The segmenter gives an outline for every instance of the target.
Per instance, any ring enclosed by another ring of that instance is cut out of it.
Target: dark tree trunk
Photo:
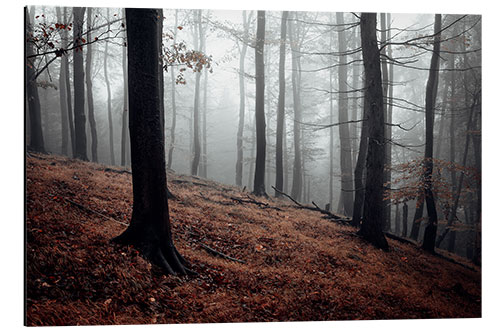
[[[438,83],[439,60],[441,31],[441,15],[436,13],[435,18],[434,31],[435,35],[433,45],[433,51],[429,73],[429,77],[426,88],[426,101],[425,105],[426,111],[426,140],[425,149],[424,172],[424,189],[428,218],[428,222],[424,234],[422,248],[427,251],[434,252],[436,237],[438,218],[432,186],[433,158],[433,139],[434,117],[436,99]]]
[[[123,102],[122,121],[121,134],[121,165],[124,166],[127,164],[129,149],[129,137],[127,127],[128,129],[128,83],[127,60],[127,46],[125,41],[122,50],[122,64],[123,80],[123,93],[124,97]],[[125,17],[125,11],[123,8],[123,17]],[[124,32],[124,37],[126,41],[126,32]]]
[[[45,152],[45,147],[42,126],[40,101],[38,91],[35,75],[35,71],[33,58],[26,58],[25,71],[25,82],[27,86],[26,91],[27,95],[29,118],[29,139],[28,148],[35,151],[41,152]],[[30,40],[30,35],[33,29],[27,7],[25,9],[25,57],[35,54],[33,46]]]
[[[354,205],[353,212],[353,216],[351,224],[355,227],[360,227],[361,219],[363,215],[364,197],[365,191],[363,177],[365,174],[366,159],[368,148],[368,130],[369,132],[368,123],[368,113],[369,105],[366,105],[368,101],[365,94],[364,99],[364,106],[362,127],[361,131],[359,149],[358,156],[354,172],[355,190]]]
[[[265,11],[258,11],[257,24],[257,31],[255,49],[255,66],[256,88],[256,104],[255,109],[256,131],[256,157],[254,183],[254,187],[253,194],[260,196],[266,196],[265,187],[265,173],[266,151],[266,129],[264,104],[265,82],[264,54],[265,32]]]
[[[302,165],[301,136],[301,128],[300,124],[302,119],[302,115],[300,95],[300,85],[298,71],[300,58],[299,54],[300,50],[297,44],[299,35],[298,31],[297,22],[289,22],[288,26],[290,38],[290,45],[292,52],[292,82],[293,98],[294,120],[293,128],[294,146],[294,154],[293,173],[291,195],[295,200],[300,200],[300,196],[302,191],[302,172],[303,174]]]
[[[425,203],[425,195],[422,191],[418,198],[417,199],[415,212],[412,225],[410,236],[410,238],[416,241],[417,241],[420,234],[420,228],[423,216],[424,207]]]
[[[65,76],[67,72],[64,59],[66,56],[62,55],[61,59],[59,77],[59,90],[61,118],[61,155],[67,155],[68,153],[69,134],[68,119],[67,91],[66,86],[66,80]],[[56,7],[57,22],[65,23],[66,19],[62,20],[60,7]],[[60,35],[63,37],[63,34]]]
[[[352,96],[351,111],[351,121],[358,121],[359,98],[358,100],[359,91],[358,93],[360,79],[359,66],[358,62],[353,64],[352,79],[352,89],[355,91],[350,95]],[[360,126],[356,123],[352,123],[350,127],[349,132],[351,137],[352,145],[352,165],[356,166],[357,162],[357,152],[355,148],[359,146],[358,143],[358,132],[357,127]],[[358,43],[359,39],[358,29],[354,27],[353,34],[354,43],[353,48],[355,49],[359,47]],[[353,61],[359,61],[359,53],[356,53],[354,57]]]
[[[200,112],[200,88],[201,72],[197,71],[195,75],[196,79],[195,80],[194,105],[193,110],[193,145],[194,153],[192,162],[191,167],[191,175],[198,175],[200,160],[201,151],[200,138],[200,123],[199,118]],[[198,50],[201,50],[202,40],[201,15],[201,10],[196,11],[195,25],[195,29],[198,29],[197,34],[197,46]]]
[[[284,11],[283,10],[281,20],[280,48],[279,65],[279,93],[278,100],[277,119],[276,142],[276,179],[275,186],[277,190],[283,192],[283,145],[284,129],[285,107],[285,94],[286,90],[285,73],[286,47],[286,38],[288,11]],[[276,191],[274,196],[280,197],[282,193]]]
[[[107,97],[108,124],[109,126],[109,138],[110,158],[111,164],[115,166],[114,145],[114,137],[112,113],[111,96],[111,90],[109,78],[108,73],[108,41],[105,42],[104,61],[104,76],[106,85]],[[109,12],[109,8],[107,9],[108,31],[107,36],[109,39],[109,32],[110,28],[109,23],[110,17]]]
[[[408,206],[406,202],[404,202],[403,205],[403,211],[402,222],[403,224],[402,237],[407,237],[408,231]]]
[[[85,69],[86,73],[85,75],[87,92],[88,112],[91,136],[91,158],[93,162],[98,162],[97,149],[97,132],[95,119],[94,112],[93,89],[92,84],[92,44],[88,44],[87,46],[86,65]],[[92,26],[92,9],[90,6],[87,10],[87,34],[86,38],[88,42],[92,40],[91,32]]]
[[[349,216],[353,216],[353,177],[351,139],[349,131],[349,124],[346,123],[349,119],[348,97],[347,90],[349,90],[347,82],[347,57],[345,53],[347,50],[345,31],[341,28],[338,33],[339,53],[340,53],[339,60],[340,65],[339,68],[338,84],[339,94],[338,115],[339,127],[340,149],[341,188],[343,201],[343,206],[345,214]],[[343,13],[337,11],[336,16],[336,23],[342,27],[344,23]]]
[[[456,87],[454,66],[455,58],[454,54],[452,54],[451,59],[451,70],[452,68],[451,77],[451,101],[450,124],[450,129],[449,133],[450,137],[450,152],[449,158],[452,165],[455,161],[456,146],[455,141],[455,121],[456,123],[455,108],[456,105],[455,100],[456,99],[455,92],[455,87]],[[455,230],[451,230],[450,234],[450,238],[448,244],[448,251],[453,252],[455,247],[456,234]],[[452,193],[456,193],[457,183],[455,168],[454,169],[453,165],[450,171],[452,187]],[[454,215],[452,218],[454,219]]]
[[[451,229],[454,221],[455,221],[462,189],[464,177],[464,172],[462,171],[459,177],[457,187],[454,193],[454,201],[448,216],[447,225],[443,232],[436,241],[436,246],[439,246],[449,231],[453,231]],[[474,97],[474,101],[470,107],[466,129],[466,137],[463,156],[462,161],[462,166],[466,167],[467,163],[468,153],[470,142],[471,136],[470,132],[472,128],[472,124],[474,123],[474,110],[478,101],[479,95],[478,91]],[[449,248],[450,251],[454,250],[454,246],[453,248]],[[477,212],[480,213],[480,208]],[[478,154],[480,153],[476,152]],[[480,166],[480,160],[479,163]]]
[[[73,7],[73,18],[74,22],[73,27],[73,34],[74,46],[81,46],[75,48],[73,52],[73,72],[74,96],[74,117],[75,139],[75,146],[74,157],[87,161],[87,142],[85,126],[86,126],[85,105],[85,79],[83,59],[83,43],[82,39],[83,29],[83,22],[85,11],[85,7]]]
[[[399,204],[396,204],[395,219],[395,228],[394,230],[396,235],[400,235],[401,231],[400,222],[400,217]]]
[[[158,28],[159,34],[157,35],[158,41],[159,46],[158,59],[157,63],[159,68],[158,82],[160,109],[161,135],[165,146],[166,143],[165,138],[166,138],[165,131],[165,116],[164,93],[164,83],[163,60],[163,38],[162,34],[163,28],[163,10],[158,10],[160,16],[158,22]]]
[[[168,163],[167,167],[171,170],[173,159],[173,153],[175,145],[175,140],[176,120],[177,116],[176,103],[176,79],[175,74],[173,68],[171,71],[171,83],[172,87],[171,94],[171,100],[172,120],[170,136],[170,141],[168,155]],[[173,31],[173,44],[175,45],[177,40],[178,20],[178,11],[176,8],[175,13],[175,19]]]
[[[166,274],[183,274],[187,272],[184,260],[177,251],[173,243],[169,217],[166,182],[165,152],[161,126],[158,79],[159,73],[158,59],[159,49],[158,41],[159,27],[158,20],[160,11],[149,9],[126,9],[127,36],[128,44],[129,98],[130,118],[129,122],[131,147],[133,195],[134,201],[131,223],[124,233],[113,240],[119,243],[124,244],[131,244],[137,247],[144,256],[163,269]]]
[[[366,179],[364,207],[363,220],[359,234],[377,247],[384,249],[388,249],[388,244],[385,238],[382,230],[384,218],[383,210],[384,202],[384,186],[383,181],[385,154],[384,139],[384,116],[382,82],[380,66],[380,53],[377,45],[376,26],[376,14],[372,13],[361,13],[361,36],[363,60],[365,72],[366,87],[365,94],[367,100],[365,104],[368,108],[365,112],[368,122],[368,147],[366,165],[367,172]]]

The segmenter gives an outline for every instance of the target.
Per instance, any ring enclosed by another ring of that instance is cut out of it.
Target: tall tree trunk
[[[358,93],[360,78],[359,67],[358,63],[353,63],[352,82],[352,89],[355,91],[350,95],[352,96],[351,111],[351,121],[357,121],[358,119],[359,100],[358,99],[359,93]],[[355,148],[359,146],[358,143],[358,132],[357,128],[358,124],[353,122],[350,127],[349,132],[351,137],[352,147],[352,165],[356,166],[357,162],[357,152]],[[358,42],[357,42],[359,38],[358,29],[354,27],[353,31],[354,49],[359,48]],[[359,53],[356,53],[354,57],[353,61],[359,60]]]
[[[109,138],[110,158],[111,164],[115,166],[114,145],[114,138],[112,113],[111,96],[111,90],[108,72],[108,41],[105,42],[104,61],[104,76],[106,85],[107,97],[108,124],[109,126]],[[107,10],[107,17],[108,25],[107,27],[108,31],[107,36],[109,39],[109,32],[110,28],[109,21],[110,20],[109,7]]]
[[[33,58],[26,58],[25,82],[27,86],[26,91],[27,95],[29,118],[29,139],[28,148],[40,152],[45,152],[45,147],[42,126],[40,101],[38,91],[35,75],[35,71]],[[28,57],[36,53],[33,48],[33,45],[30,40],[31,33],[33,29],[27,7],[25,9],[25,56]],[[31,11],[33,12],[34,8],[32,7]],[[31,17],[35,14],[31,13]]]
[[[160,118],[162,133],[161,131],[163,143],[166,144],[165,125],[165,107],[164,81],[163,58],[163,10],[159,10],[160,16],[158,22],[158,27],[159,33],[157,37],[159,46],[158,59],[157,63],[159,68],[158,83],[160,103]]]
[[[284,172],[283,187],[284,193],[288,193],[289,185],[289,165],[287,139],[287,134],[286,115],[283,120],[283,166]]]
[[[377,45],[376,26],[376,14],[372,13],[361,13],[361,37],[363,60],[365,72],[366,87],[365,94],[366,101],[365,105],[367,109],[365,113],[368,120],[368,147],[366,165],[367,172],[366,179],[363,221],[359,233],[366,239],[377,247],[384,249],[389,248],[382,229],[383,225],[384,187],[383,179],[385,155],[384,140],[384,115],[382,81],[380,66],[380,53]]]
[[[388,64],[388,80],[387,107],[387,123],[390,124],[386,126],[386,139],[392,140],[392,134],[393,104],[394,70],[394,65],[392,61]],[[389,183],[386,187],[386,191],[390,191],[392,179],[392,141],[386,141],[386,181]],[[387,40],[392,40],[391,31],[391,14],[387,12]],[[391,204],[390,200],[385,200],[387,201],[386,205],[387,209],[386,214],[386,219],[390,226],[391,216]],[[387,45],[387,54],[390,60],[392,58],[392,49],[391,45]]]
[[[68,134],[69,136],[68,117],[67,92],[66,85],[66,79],[65,77],[67,70],[65,67],[65,63],[64,58],[67,56],[63,55],[61,58],[60,66],[59,79],[59,94],[60,100],[59,100],[61,115],[61,155],[68,155],[68,145],[69,141]],[[57,22],[65,23],[65,17],[63,21],[61,14],[61,7],[56,7]],[[60,35],[63,37],[63,34]]]
[[[132,217],[130,224],[123,234],[113,240],[119,243],[135,245],[144,256],[163,269],[166,274],[186,274],[185,261],[176,249],[173,243],[169,216],[166,184],[165,151],[160,118],[160,106],[158,80],[159,71],[158,60],[159,49],[158,40],[159,29],[158,18],[160,14],[158,10],[146,9],[126,9],[128,52],[129,88],[131,92],[129,96],[130,116],[129,129],[130,127],[133,194],[134,198]]]
[[[402,220],[403,224],[402,237],[407,237],[408,231],[408,206],[406,202],[404,202],[403,205],[403,215]]]
[[[255,165],[254,161],[255,159],[256,137],[255,121],[255,117],[253,117],[253,121],[251,118],[250,121],[252,121],[250,128],[251,132],[251,136],[250,141],[251,149],[249,159],[250,163],[249,167],[248,180],[248,188],[252,188],[252,180],[254,176]]]
[[[276,179],[275,186],[277,190],[283,192],[283,145],[284,129],[285,107],[285,97],[286,91],[285,72],[286,50],[286,37],[287,27],[288,11],[283,11],[281,19],[280,47],[279,64],[279,92],[278,101],[277,118],[276,141]],[[276,191],[275,196],[279,198],[282,194]]]
[[[293,98],[294,120],[293,128],[294,144],[294,154],[293,173],[291,195],[295,200],[299,200],[302,190],[302,163],[301,140],[301,128],[300,124],[302,120],[302,115],[300,95],[300,86],[298,76],[298,62],[300,61],[299,54],[300,50],[297,44],[299,35],[298,31],[297,22],[292,23],[292,21],[288,24],[290,39],[290,44],[292,52],[292,84]]]
[[[247,18],[246,11],[243,11],[244,36],[244,40],[242,44],[240,51],[239,68],[239,96],[240,100],[239,109],[239,119],[237,135],[237,151],[236,172],[235,181],[237,186],[242,186],[243,168],[243,135],[245,115],[245,70],[244,66],[248,40],[248,31],[249,27],[247,23]]]
[[[385,163],[387,167],[389,165],[390,155],[389,157],[391,142],[390,144],[391,134],[391,129],[389,117],[389,110],[388,106],[390,101],[388,100],[389,86],[390,85],[389,78],[386,47],[381,49],[382,76],[384,99],[384,121],[386,125],[384,127],[385,135],[384,146],[386,151],[385,156]],[[384,224],[383,228],[385,232],[390,229],[391,221],[390,201],[384,201]],[[381,42],[386,44],[387,38],[387,24],[386,19],[387,17],[385,13],[380,13],[381,37]],[[387,184],[390,180],[390,172],[386,167],[384,170],[384,183]],[[385,186],[385,190],[387,190],[387,186]]]
[[[342,193],[344,211],[347,216],[353,216],[353,177],[351,139],[349,131],[349,124],[345,123],[349,120],[348,96],[347,73],[347,57],[345,53],[347,50],[347,43],[344,29],[340,28],[338,33],[339,53],[339,63],[341,64],[339,67],[338,86],[339,92],[338,113],[340,148],[341,189]],[[336,12],[336,24],[343,28],[344,18],[342,12]]]
[[[73,34],[74,46],[76,46],[73,52],[74,98],[74,115],[75,137],[75,146],[74,157],[87,161],[87,141],[85,128],[86,124],[85,107],[85,79],[83,59],[83,43],[82,39],[83,35],[83,22],[85,11],[85,7],[73,7],[73,17],[74,21],[73,26]]]
[[[205,71],[204,75],[203,92],[203,110],[202,121],[203,125],[202,130],[202,148],[201,171],[200,175],[205,178],[207,178],[208,167],[207,144],[207,100],[208,78],[208,71]]]
[[[400,217],[399,204],[396,204],[395,219],[395,233],[396,235],[400,235],[401,230],[400,225]]]
[[[75,157],[76,146],[75,131],[73,111],[72,102],[72,94],[70,80],[70,69],[68,57],[67,55],[63,55],[62,60],[64,63],[66,89],[68,116],[69,127],[71,143],[72,152],[71,156]],[[69,45],[69,38],[67,30],[63,28],[62,34],[62,38],[66,45]],[[63,14],[64,24],[69,24],[69,19],[67,13],[67,7],[63,7]]]
[[[175,145],[175,140],[176,120],[177,116],[176,101],[176,79],[175,74],[172,68],[170,72],[171,74],[171,83],[172,87],[171,94],[171,100],[172,120],[170,136],[170,141],[168,155],[168,162],[167,167],[171,170],[173,159],[173,153]],[[173,45],[175,45],[177,40],[178,20],[178,11],[176,8],[175,13],[175,17],[173,39]]]
[[[265,82],[264,54],[265,32],[265,11],[258,11],[257,24],[257,31],[255,47],[255,66],[256,88],[256,103],[255,110],[256,132],[256,159],[255,168],[254,187],[253,194],[261,196],[266,196],[265,187],[265,173],[266,151],[266,129],[264,104]]]
[[[475,228],[475,232],[474,243],[476,251],[472,261],[479,266],[481,263],[481,237],[482,203],[482,193],[481,172],[482,168],[481,157],[481,116],[480,112],[481,108],[481,96],[479,92],[479,94],[477,102],[478,110],[477,116],[475,121],[476,123],[475,127],[476,131],[471,134],[472,138],[474,152],[476,173],[478,171],[478,176],[476,180],[476,193],[477,197],[476,204],[476,219],[474,222]]]
[[[123,93],[124,97],[123,102],[122,121],[121,136],[121,165],[124,166],[127,164],[129,148],[129,137],[127,129],[128,127],[128,82],[127,59],[127,46],[125,41],[122,50],[122,64],[123,80]],[[125,19],[125,9],[122,9],[123,16]],[[124,32],[124,37],[126,42],[126,32]]]
[[[422,248],[427,251],[434,252],[436,237],[438,218],[432,186],[433,158],[433,138],[434,120],[435,106],[438,84],[439,58],[441,38],[441,15],[436,13],[435,17],[433,51],[426,89],[426,104],[425,102],[426,128],[425,159],[424,164],[424,189],[428,218],[428,222],[424,234]]]
[[[416,207],[411,229],[410,238],[416,241],[417,241],[420,234],[420,228],[423,216],[424,209],[425,205],[425,195],[423,191],[422,191],[416,201]]]
[[[191,175],[198,175],[200,159],[201,152],[200,137],[200,123],[199,119],[200,111],[200,87],[201,73],[199,70],[195,75],[195,89],[194,96],[193,119],[193,145],[194,153],[192,162],[191,167]],[[199,30],[195,33],[197,36],[197,49],[200,50],[202,49],[202,39],[201,14],[201,10],[197,10],[196,14],[195,25],[195,29]]]
[[[334,129],[332,125],[329,129],[329,203],[332,210],[333,210],[333,206],[334,170]],[[333,94],[333,64],[333,57],[330,57],[329,82],[329,92],[330,90],[329,99],[329,123],[333,125],[334,121]],[[331,31],[329,41],[330,45],[330,49],[334,49],[334,42],[333,31]],[[333,24],[332,14],[330,12],[330,23]]]
[[[441,235],[437,238],[436,242],[436,246],[439,246],[445,237],[447,233],[451,230],[454,220],[455,222],[457,212],[459,205],[459,201],[463,184],[464,176],[463,170],[460,174],[457,185],[456,191],[454,195],[454,201],[450,212],[448,216],[447,225],[445,229]],[[463,156],[462,161],[462,166],[466,167],[467,161],[471,135],[470,133],[474,119],[474,110],[477,104],[479,96],[479,92],[478,91],[474,97],[472,105],[470,106],[467,125],[466,128],[466,137]],[[449,249],[454,251],[454,248]]]
[[[87,93],[87,102],[89,122],[90,126],[91,138],[91,158],[93,162],[98,162],[97,149],[97,132],[95,119],[94,112],[93,91],[92,80],[92,44],[88,44],[87,47],[86,63],[85,68],[86,74],[85,74]],[[87,42],[92,40],[91,32],[92,28],[92,9],[90,6],[87,10]]]
[[[363,114],[363,119],[359,143],[359,147],[358,156],[354,172],[355,192],[353,214],[351,224],[355,227],[359,227],[360,225],[363,214],[364,199],[365,191],[363,179],[365,173],[367,150],[368,152],[368,138],[369,124],[367,119],[369,115],[368,116],[369,104],[365,94],[363,99],[364,103]],[[366,79],[365,82],[366,87]]]

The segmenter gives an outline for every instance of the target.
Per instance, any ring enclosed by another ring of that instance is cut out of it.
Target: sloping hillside
[[[389,240],[391,250],[387,252],[376,249],[355,235],[355,229],[324,219],[321,213],[299,208],[286,199],[256,199],[237,188],[201,179],[168,173],[169,188],[177,198],[169,201],[175,243],[180,252],[188,259],[199,276],[193,277],[165,276],[140,257],[134,248],[115,245],[108,241],[125,229],[132,212],[131,174],[120,169],[48,155],[32,155],[27,158],[26,202],[27,212],[27,325],[64,325],[223,322],[405,318],[476,317],[481,315],[481,280],[479,270],[458,265],[423,252],[412,245]],[[227,255],[230,259],[217,256],[211,249]]]

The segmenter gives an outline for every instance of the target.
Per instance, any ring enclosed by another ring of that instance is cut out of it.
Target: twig
[[[237,262],[244,264],[246,264],[247,263],[243,260],[237,259],[220,252],[200,242],[197,243],[208,252],[214,255],[222,257],[222,258]]]
[[[117,220],[111,217],[105,215],[99,212],[93,210],[76,202],[73,201],[66,198],[63,198],[64,200],[82,210],[98,215],[104,218],[115,222],[123,225],[128,226],[129,224]]]
[[[277,189],[273,186],[271,186],[275,191],[285,196],[295,203],[297,205],[302,208],[310,208],[312,207],[307,207],[301,204],[294,199],[292,197],[285,193]]]
[[[132,172],[125,169],[115,169],[107,167],[108,168],[102,169],[104,172],[113,172],[121,174],[125,173],[128,174],[132,174]]]
[[[400,242],[402,243],[409,244],[417,246],[419,245],[414,241],[410,239],[398,236],[388,232],[386,232],[384,233],[386,237]]]

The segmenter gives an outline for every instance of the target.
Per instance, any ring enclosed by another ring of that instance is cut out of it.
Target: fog
[[[236,186],[237,136],[240,119],[240,75],[245,79],[245,108],[243,136],[243,170],[241,187],[249,191],[253,189],[255,157],[255,57],[256,13],[247,11],[249,37],[244,39],[243,11],[205,10],[201,12],[201,31],[195,24],[195,10],[163,9],[163,48],[172,49],[174,33],[177,43],[184,43],[187,50],[200,51],[210,58],[210,70],[204,68],[198,74],[184,64],[164,64],[165,148],[170,148],[173,116],[172,90],[175,89],[176,122],[171,169],[179,174],[191,174],[194,153],[193,122],[196,76],[200,74],[200,143],[207,148],[201,152],[206,159],[206,178]],[[301,136],[302,184],[298,201],[325,207],[328,203],[333,211],[348,215],[342,199],[341,139],[339,133],[339,112],[348,113],[351,168],[352,173],[357,158],[363,115],[363,65],[360,40],[359,14],[343,13],[344,25],[338,25],[335,13],[311,12],[290,12],[289,22],[293,23],[298,45],[293,54],[290,41],[286,40],[285,81],[284,192],[291,194],[294,157],[294,124],[298,123]],[[434,117],[434,158],[444,162],[437,167],[442,187],[438,214],[444,222],[457,186],[455,180],[465,168],[475,168],[476,176],[466,173],[463,197],[470,198],[458,207],[457,218],[468,231],[457,236],[464,245],[476,237],[464,226],[478,223],[479,215],[472,206],[478,191],[474,181],[481,172],[480,165],[480,148],[480,104],[471,106],[481,78],[481,24],[479,16],[443,15],[442,50]],[[390,62],[392,97],[386,103],[391,105],[392,120],[385,122],[390,130],[390,163],[386,168],[393,168],[388,180],[387,193],[400,193],[393,196],[391,230],[400,234],[399,225],[400,203],[408,202],[410,224],[415,213],[416,205],[415,195],[397,190],[409,185],[417,176],[402,179],[412,167],[404,165],[424,157],[426,88],[431,60],[434,15],[392,13],[387,23],[390,28],[382,29],[379,19],[377,35],[382,50],[383,33],[391,32]],[[122,9],[111,8],[109,18],[105,8],[93,8],[92,27],[104,26],[92,32],[93,36],[102,36],[92,44],[93,59],[92,74],[94,109],[97,134],[98,163],[111,164],[107,91],[103,66],[107,42],[114,155],[117,165],[121,158],[124,87],[122,55],[124,42]],[[264,50],[266,141],[265,191],[273,197],[276,178],[276,137],[279,83],[280,28],[282,12],[266,11]],[[61,117],[59,77],[61,56],[37,76],[45,151],[61,155]],[[42,34],[40,27],[48,27],[58,22],[55,7],[30,7],[35,34]],[[463,166],[462,159],[466,139],[468,112],[472,107],[478,114],[474,121],[478,147],[470,148]],[[297,82],[300,95],[301,119],[295,118],[292,79],[293,72],[292,56],[298,59]],[[339,71],[343,66],[347,71],[347,92],[339,88]],[[52,54],[36,56],[35,67],[40,70],[51,58]],[[244,42],[249,44],[244,61],[244,74],[240,70],[240,52]],[[60,35],[48,33],[56,49],[64,46]],[[87,156],[91,156],[90,123],[86,121]],[[177,84],[171,80],[171,72],[184,75],[185,84]],[[197,50],[199,30],[205,34],[205,50]],[[347,50],[339,51],[339,32],[345,33]],[[454,249],[458,255],[472,257],[465,245]],[[348,110],[339,110],[343,93],[347,95]],[[73,81],[72,52],[68,52],[70,81]],[[39,43],[38,53],[53,51]],[[107,21],[112,21],[109,33],[105,31]],[[85,60],[89,49],[84,46],[82,50]],[[343,190],[350,196],[355,189],[352,185],[350,190]],[[340,56],[345,56],[346,64],[341,63]],[[398,165],[406,171],[397,173]],[[450,149],[455,159],[450,161]],[[84,28],[89,19],[85,16]],[[422,239],[423,227],[418,238]],[[451,170],[446,162],[453,164]]]

